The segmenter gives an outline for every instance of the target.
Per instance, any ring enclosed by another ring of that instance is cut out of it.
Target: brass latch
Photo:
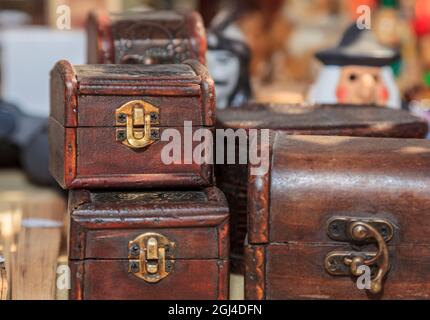
[[[151,283],[155,283],[168,276],[173,271],[174,261],[172,260],[175,248],[175,243],[171,241],[161,234],[155,233],[145,233],[130,241],[128,246],[129,252],[129,272],[134,274],[137,277]]]
[[[142,100],[135,100],[126,103],[117,109],[115,113],[116,121],[116,126],[125,126],[125,129],[121,128],[116,130],[116,140],[131,148],[144,148],[159,139],[159,128],[154,128],[153,125],[159,124],[159,112],[158,108]]]
[[[325,259],[324,265],[327,272],[332,275],[352,276],[359,276],[363,273],[361,266],[368,266],[372,274],[369,291],[374,294],[381,292],[384,279],[390,268],[389,255],[388,249],[386,243],[392,239],[394,231],[393,225],[389,221],[382,219],[372,219],[345,217],[334,217],[328,221],[327,228],[328,236],[334,240],[341,241],[346,241],[359,244],[364,244],[370,242],[375,242],[378,248],[377,252],[357,251],[333,251],[328,253]]]

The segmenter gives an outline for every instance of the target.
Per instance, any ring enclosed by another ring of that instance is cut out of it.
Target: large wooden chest
[[[70,227],[69,258],[72,278],[71,299],[228,299],[228,254],[229,242],[228,207],[223,194],[217,188],[207,188],[201,191],[177,191],[115,192],[72,190],[69,197]]]
[[[312,106],[271,104],[267,105],[251,103],[241,108],[233,108],[217,111],[217,128],[230,128],[235,130],[242,129],[246,130],[254,128],[259,129],[274,129],[281,130],[289,134],[356,136],[385,137],[412,138],[424,138],[427,131],[427,124],[423,121],[407,112],[372,106],[332,105],[316,105]],[[226,164],[224,165],[217,165],[215,169],[218,187],[224,192],[230,205],[231,217],[231,251],[232,271],[243,273],[243,247],[247,225],[247,164]],[[239,139],[235,139],[236,150]]]
[[[197,12],[153,11],[137,11],[112,14],[92,13],[89,17],[87,25],[88,51],[88,63],[95,64],[113,63],[118,64],[146,64],[179,63],[187,59],[196,59],[205,65],[206,46],[205,30],[201,17]]]
[[[214,89],[213,82],[205,67],[195,60],[189,60],[182,64],[168,65],[91,65],[73,66],[66,61],[59,61],[51,72],[51,112],[49,126],[50,150],[50,170],[54,177],[63,188],[96,188],[123,187],[127,188],[158,187],[202,187],[212,185],[213,179],[213,166],[202,162],[193,161],[193,155],[182,150],[182,143],[188,141],[195,146],[202,143],[194,140],[191,135],[200,128],[212,129],[214,122]],[[172,143],[179,149],[181,158],[169,164],[170,158],[163,160],[162,155],[165,146]],[[168,129],[174,129],[181,141],[170,139],[170,132],[163,140],[163,133]]]
[[[430,297],[430,248],[429,244],[430,210],[430,142],[425,140],[403,139],[312,136],[288,136],[280,131],[273,134],[270,152],[270,169],[266,174],[250,176],[248,193],[249,221],[246,250],[246,298],[251,299],[418,299]]]

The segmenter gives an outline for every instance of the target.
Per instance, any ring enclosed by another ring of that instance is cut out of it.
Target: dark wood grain
[[[85,246],[85,259],[96,259],[100,257],[104,259],[125,259],[128,255],[128,242],[141,234],[149,232],[160,232],[172,241],[179,243],[183,238],[188,240],[176,248],[175,253],[175,258],[179,259],[183,258],[192,259],[215,259],[219,257],[219,253],[217,245],[218,239],[217,228],[163,228],[161,231],[156,225],[152,228],[132,229],[111,229],[95,230],[87,234]],[[79,257],[70,256],[69,259],[75,259]]]
[[[402,138],[424,138],[427,132],[427,123],[405,111],[395,110],[373,106],[333,105],[295,105],[250,103],[240,108],[231,108],[217,111],[217,128],[246,129],[264,129],[279,130],[291,135],[323,135]],[[240,164],[230,165],[216,165],[215,172],[218,187],[226,194],[231,210],[231,228],[235,231],[231,233],[231,252],[232,270],[243,274],[243,245],[247,229],[247,194],[248,184],[260,188],[264,188],[263,178],[251,177],[254,181],[249,181],[247,175],[248,170],[247,165]],[[262,196],[260,193],[253,201],[249,202],[250,210],[257,211]],[[263,223],[255,231],[251,230],[249,237],[264,237]],[[262,209],[259,215],[255,214],[248,219],[256,219],[260,216],[264,216]],[[238,146],[236,141],[236,151]]]
[[[220,260],[217,262],[218,270],[218,288],[217,300],[229,300],[230,280],[229,265],[230,263],[228,259],[228,257],[227,260]],[[227,257],[229,252],[226,252]],[[226,239],[227,239],[228,242],[228,236]]]
[[[223,259],[228,260],[230,250],[229,235],[229,219],[226,219],[225,221],[218,226],[217,230],[218,248],[218,252],[219,256]],[[228,269],[228,266],[225,267]]]
[[[247,244],[245,247],[245,256],[246,260],[245,265],[245,300],[261,300],[265,299],[266,295],[265,289],[266,283],[266,257],[265,246],[261,245],[256,246]]]
[[[249,164],[249,169],[247,175],[249,182],[247,193],[247,199],[249,199],[247,206],[247,212],[249,212],[248,221],[249,226],[247,235],[249,243],[265,243],[269,242],[269,223],[268,225],[270,210],[270,193],[271,175],[270,168],[271,164],[272,148],[273,143],[270,143],[270,140],[275,139],[273,134],[269,136],[269,140],[269,144],[257,144],[258,154],[263,155],[262,148],[267,147],[268,149],[268,159],[266,159],[268,167],[266,172],[259,174],[251,174],[251,170],[258,168],[261,164],[257,165]],[[244,239],[240,239],[243,244]]]
[[[58,121],[62,124],[67,124],[67,126],[73,127],[77,126],[78,103],[77,99],[78,83],[76,77],[76,72],[70,62],[61,59],[52,69],[50,75],[51,79],[50,84],[50,116]]]
[[[70,228],[69,261],[72,272],[72,289],[71,298],[76,299],[227,299],[229,287],[228,275],[229,265],[228,255],[229,245],[229,217],[227,203],[223,194],[217,188],[207,188],[201,191],[159,191],[137,192],[119,192],[72,190],[69,195]],[[128,242],[146,232],[156,232],[162,234],[175,243],[174,260],[174,272],[156,284],[149,284],[128,272]]]
[[[118,64],[127,63],[144,63],[149,64],[172,63],[178,63],[190,58],[199,60],[204,65],[207,47],[204,26],[200,15],[196,12],[151,11],[127,12],[108,15],[101,13],[94,12],[89,16],[87,26],[88,46],[87,50],[88,56],[88,63],[95,63],[99,64],[112,63]]]
[[[175,108],[170,107],[169,103],[173,103],[171,99],[167,99],[163,96],[145,96],[140,93],[136,96],[132,96],[128,95],[124,96],[96,95],[85,95],[78,98],[81,107],[78,120],[80,127],[109,127],[113,128],[115,125],[115,110],[129,101],[136,100],[143,100],[151,104],[160,108],[159,117],[159,126],[164,127],[184,127],[184,119],[191,121],[193,126],[197,127],[205,125],[201,108],[200,107],[200,99],[198,95],[189,97],[182,95],[174,98]],[[99,115],[96,118],[94,115],[95,113]]]
[[[328,219],[334,216],[349,216],[385,218],[392,222],[395,227],[394,237],[391,242],[400,244],[429,243],[430,213],[425,209],[430,207],[430,143],[426,140],[419,140],[339,137],[305,136],[288,137],[283,134],[279,134],[273,146],[274,150],[272,162],[270,197],[271,201],[270,226],[270,242],[298,241],[303,242],[322,242],[329,241],[325,228]]]
[[[135,150],[115,141],[116,128],[112,127],[78,127],[77,132],[77,151],[79,155],[76,161],[77,179],[84,178],[90,178],[94,180],[86,180],[86,187],[90,186],[100,188],[112,187],[135,188],[144,187],[156,188],[164,185],[170,188],[181,185],[186,186],[192,185],[202,187],[210,185],[213,178],[212,170],[204,169],[208,166],[212,169],[212,165],[200,165],[188,160],[188,163],[172,164],[168,165],[163,163],[161,159],[161,153],[163,149],[169,142],[157,141],[143,150]],[[185,139],[183,126],[174,128],[181,134],[181,142]],[[168,128],[160,128],[161,135]],[[193,148],[201,142],[192,142]],[[173,175],[178,175],[178,179],[171,179]],[[69,185],[77,188],[75,184]],[[198,128],[193,128],[194,133]]]
[[[265,250],[264,281],[265,299],[430,299],[430,278],[427,272],[430,262],[430,239],[428,233],[430,226],[430,216],[427,209],[430,205],[430,142],[426,140],[321,136],[292,136],[278,130],[273,141],[270,174],[270,187],[261,189],[260,181],[252,180],[257,186],[250,189],[248,201],[252,202],[262,196],[258,193],[262,190],[271,204],[265,220],[250,218],[249,232],[269,226],[269,240],[252,237],[246,251],[246,265],[248,284],[246,288],[252,298],[262,285],[256,282],[254,275],[259,262],[255,257],[255,250]],[[354,277],[330,275],[324,268],[324,259],[328,253],[337,250],[377,252],[376,245],[371,242],[365,243],[332,240],[327,234],[327,220],[337,216],[388,220],[393,226],[393,237],[387,242],[391,267],[385,279],[382,293],[373,295],[356,287]],[[258,215],[258,210],[251,210],[249,214]]]
[[[215,86],[214,81],[209,73],[209,71],[204,65],[200,63],[196,60],[187,60],[183,62],[192,67],[195,72],[201,77],[201,87],[202,95],[201,99],[202,107],[203,111],[202,111],[204,118],[203,123],[209,126],[215,125],[215,103],[216,99],[215,94]]]
[[[356,287],[356,277],[331,276],[324,270],[324,258],[327,253],[339,248],[339,246],[321,245],[314,245],[303,243],[293,243],[281,245],[266,245],[267,258],[266,271],[266,299],[368,299],[372,300],[387,299],[430,299],[430,275],[428,271],[430,264],[430,245],[401,245],[389,247],[391,268],[386,277],[383,287],[383,292],[378,295],[372,295]]]
[[[69,294],[69,299],[72,300],[83,300],[84,298],[83,294],[84,290],[84,277],[85,273],[84,264],[85,263],[83,260],[79,261],[75,261],[69,260],[69,264],[71,279],[71,286]]]
[[[48,135],[50,143],[49,144],[49,170],[53,177],[57,177],[57,182],[64,187],[70,184],[75,180],[77,173],[76,162],[77,158],[76,141],[76,128],[65,128],[57,121],[53,118],[49,118]]]
[[[63,188],[114,188],[205,187],[213,184],[213,164],[197,164],[191,159],[184,160],[183,141],[193,139],[182,134],[186,120],[192,125],[192,134],[201,127],[213,131],[214,117],[214,84],[205,67],[196,61],[188,60],[182,64],[138,66],[124,65],[95,65],[73,66],[65,61],[59,61],[51,73],[50,168],[54,177]],[[131,149],[116,140],[116,125],[115,110],[131,100],[143,100],[158,107],[160,135],[168,128],[178,129],[181,135],[182,164],[166,165],[162,162],[161,151],[168,142],[157,141],[143,149]],[[193,141],[193,146],[199,145],[199,141]]]
[[[139,279],[132,274],[128,273],[128,260],[86,260],[83,263],[83,290],[82,294],[74,294],[75,296],[87,300],[166,300],[215,300],[221,298],[226,299],[224,293],[220,294],[218,283],[220,279],[220,272],[218,263],[224,263],[219,260],[175,260],[173,272],[167,277],[155,284],[148,283],[141,279]],[[71,264],[80,263],[71,260]],[[73,275],[74,280],[79,277]]]
[[[236,129],[241,128],[247,129],[252,128],[280,130],[293,134],[332,135],[412,138],[424,138],[428,129],[426,122],[402,110],[395,110],[376,106],[366,105],[299,105],[277,104],[263,104],[251,103],[240,108],[230,108],[218,111],[217,118],[218,126]]]
[[[49,144],[49,152],[50,164],[49,168],[52,175],[58,177],[58,183],[61,185],[65,185],[65,178],[67,175],[65,171],[65,161],[64,161],[66,153],[65,146],[65,131],[62,125],[57,121],[50,117],[49,122],[48,130]]]

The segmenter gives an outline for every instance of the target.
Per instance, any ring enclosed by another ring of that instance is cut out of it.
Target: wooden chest
[[[413,138],[425,138],[428,124],[404,111],[368,106],[326,105],[322,106],[276,105],[250,104],[242,108],[234,108],[217,111],[217,128],[247,129],[252,128],[262,129],[264,128],[281,130],[289,134],[356,136]],[[231,251],[232,271],[243,273],[243,246],[247,225],[247,165],[240,164],[230,165],[216,165],[217,186],[225,193],[230,206],[231,216]],[[238,139],[236,139],[236,151]]]
[[[278,131],[273,137],[270,154],[270,168],[267,174],[249,177],[250,185],[248,191],[249,223],[246,250],[246,298],[251,299],[421,299],[430,297],[430,274],[428,270],[430,263],[429,229],[430,225],[430,144],[427,140],[313,136],[290,136]]]
[[[129,12],[113,14],[92,13],[89,17],[87,25],[88,53],[88,63],[95,64],[113,63],[118,64],[148,64],[179,63],[187,59],[196,59],[205,65],[206,44],[205,31],[201,16],[196,12],[154,11],[143,11],[141,12]]]
[[[191,191],[105,192],[77,190],[70,191],[69,202],[70,222],[69,262],[72,272],[71,299],[228,299],[228,250],[229,246],[228,209],[224,195],[217,188],[207,188],[201,191]]]
[[[192,148],[203,142],[193,141],[192,134],[201,127],[211,130],[214,124],[214,85],[205,67],[195,60],[189,60],[183,64],[169,65],[91,65],[73,66],[66,61],[59,61],[51,72],[51,112],[49,126],[50,150],[50,169],[53,176],[63,188],[105,188],[114,187],[137,188],[148,187],[155,188],[163,186],[173,187],[202,187],[211,185],[213,180],[213,166],[205,163],[193,161],[193,155],[182,150],[182,141],[193,143]],[[178,146],[181,158],[170,164],[171,159],[163,160],[162,153],[167,144]],[[169,134],[163,135],[167,129],[174,129],[181,141],[171,138]]]

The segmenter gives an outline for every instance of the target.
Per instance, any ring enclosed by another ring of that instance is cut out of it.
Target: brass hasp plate
[[[126,103],[120,107],[115,112],[115,120],[116,126],[125,127],[116,129],[116,140],[121,143],[131,148],[136,149],[143,148],[148,146],[156,141],[160,139],[160,129],[153,126],[159,124],[159,109],[151,104],[141,100],[134,100]]]
[[[158,233],[144,233],[128,243],[129,260],[129,272],[133,274],[137,277],[151,283],[156,283],[169,275],[173,271],[174,263],[174,252],[176,245],[164,236]]]

